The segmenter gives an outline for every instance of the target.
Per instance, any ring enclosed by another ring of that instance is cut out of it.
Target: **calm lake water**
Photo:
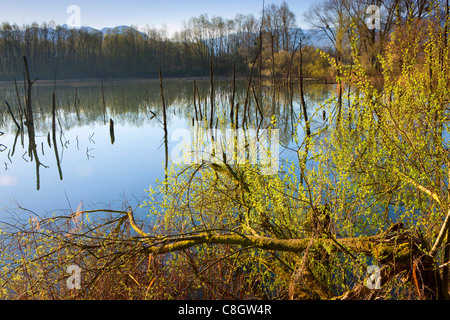
[[[122,209],[130,205],[134,208],[145,199],[150,185],[156,187],[156,180],[164,178],[165,151],[163,143],[164,133],[159,119],[163,120],[159,82],[145,81],[102,83],[98,82],[58,83],[56,87],[56,131],[57,155],[52,142],[52,102],[53,84],[38,82],[33,87],[33,107],[37,154],[42,165],[36,170],[36,161],[28,155],[28,133],[19,133],[3,101],[8,101],[16,118],[20,121],[16,90],[13,84],[0,84],[0,99],[2,103],[0,109],[0,216],[20,206],[40,214],[55,212],[61,210],[76,210],[80,203],[85,210],[104,208]],[[194,104],[194,83],[190,81],[168,81],[164,82],[165,99],[167,108],[169,140],[169,153],[178,142],[170,140],[171,133],[178,129],[188,129],[195,115]],[[296,119],[301,115],[298,93],[294,92],[292,103],[288,95],[282,92],[274,93],[267,88],[256,94],[265,119],[263,124],[268,124],[272,115],[277,115],[282,145],[290,145]],[[311,113],[332,94],[334,86],[321,84],[307,84],[306,89],[306,102]],[[215,88],[216,115],[230,115],[231,81],[216,81]],[[200,102],[196,101],[204,113],[209,110],[210,83],[198,81]],[[246,93],[246,82],[238,82],[235,101],[243,107]],[[256,123],[256,105],[252,94],[249,112],[249,123]],[[296,154],[280,148],[280,158],[296,160]],[[114,143],[111,142],[109,119],[114,121]],[[23,86],[19,85],[18,91],[23,103]],[[145,214],[144,208],[138,214]]]

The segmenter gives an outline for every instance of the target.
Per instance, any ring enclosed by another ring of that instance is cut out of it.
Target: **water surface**
[[[81,203],[83,209],[109,208],[119,209],[139,205],[147,196],[146,191],[150,185],[156,188],[156,180],[164,178],[165,153],[163,144],[164,132],[162,128],[162,107],[159,83],[154,81],[138,81],[134,82],[114,82],[58,83],[55,89],[52,83],[37,83],[33,88],[33,105],[36,148],[40,165],[37,171],[36,161],[28,153],[28,132],[19,133],[5,105],[0,111],[0,215],[19,206],[41,214],[70,209],[76,210]],[[268,124],[272,115],[277,115],[282,145],[290,145],[295,122],[301,117],[298,93],[294,92],[292,99],[287,94],[266,89],[256,94],[260,108],[264,114],[263,126]],[[164,81],[164,87],[169,137],[169,151],[179,142],[170,141],[170,135],[174,130],[182,128],[188,129],[195,117],[194,104],[194,83],[190,81]],[[230,113],[231,81],[216,81],[215,86],[216,115],[226,116]],[[332,87],[320,84],[306,85],[306,98],[309,110],[314,111],[331,93]],[[196,97],[197,117],[209,115],[210,85],[207,81],[195,83],[199,89]],[[20,122],[19,106],[15,86],[10,83],[0,85],[0,99],[8,101],[18,122]],[[55,90],[56,100],[56,154],[52,139],[52,94]],[[240,103],[242,109],[246,94],[246,82],[240,81],[237,86],[235,101]],[[249,123],[259,123],[254,97],[252,94],[249,112]],[[296,156],[284,150],[279,156],[294,160]],[[114,123],[114,142],[110,134],[110,118]],[[23,88],[19,83],[18,93],[23,100]]]

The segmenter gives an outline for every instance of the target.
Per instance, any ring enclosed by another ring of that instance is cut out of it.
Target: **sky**
[[[168,29],[169,35],[181,29],[182,23],[192,17],[197,17],[202,14],[206,14],[210,17],[219,16],[229,19],[233,18],[238,14],[252,14],[256,17],[260,16],[262,10],[263,0],[135,0],[4,0],[0,0],[0,22],[18,23],[18,25],[53,21],[60,25],[70,22],[75,23],[79,22],[81,26],[88,26],[98,29],[123,25],[133,25],[139,27],[149,26],[159,28],[165,25]],[[291,11],[296,15],[297,25],[303,28],[309,27],[303,20],[303,15],[316,0],[286,0]],[[265,4],[281,4],[284,0],[265,0]],[[80,15],[69,6],[73,5],[78,6]]]

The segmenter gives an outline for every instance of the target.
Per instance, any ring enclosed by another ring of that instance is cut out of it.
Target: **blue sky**
[[[168,32],[172,33],[180,28],[182,21],[203,14],[210,16],[221,16],[225,18],[234,18],[237,13],[252,14],[256,17],[260,16],[263,0],[257,0],[146,0],[124,0],[120,1],[114,0],[0,0],[0,22],[16,23],[20,25],[34,22],[53,21],[57,24],[64,24],[71,15],[65,12],[70,5],[77,5],[80,9],[80,15],[81,25],[97,28],[110,27],[121,25],[131,25],[161,27],[164,23],[168,28]],[[303,21],[303,13],[314,3],[319,0],[286,0],[290,8],[296,14],[297,24],[301,27],[308,27]],[[284,0],[265,0],[266,4],[281,4]]]

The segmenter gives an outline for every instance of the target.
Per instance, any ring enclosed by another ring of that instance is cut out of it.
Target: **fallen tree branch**
[[[316,238],[312,239],[308,238],[298,239],[279,239],[253,235],[238,234],[234,232],[231,234],[223,234],[216,230],[200,232],[196,234],[182,235],[174,237],[165,237],[163,240],[150,237],[136,225],[131,207],[126,213],[129,219],[131,227],[141,236],[143,241],[149,245],[146,249],[147,253],[158,255],[180,251],[199,245],[206,244],[238,245],[244,247],[253,247],[266,250],[285,252],[302,252],[309,248],[318,248],[325,249],[329,252],[355,252],[374,257],[379,260],[388,259],[390,255],[395,256],[396,261],[403,261],[411,259],[411,252],[412,248],[411,243],[413,239],[408,232],[399,233],[403,224],[395,224],[385,231],[375,236],[336,238]],[[123,210],[119,213],[125,213]]]
[[[228,234],[221,234],[217,232],[212,232],[206,231],[196,235],[175,237],[162,241],[154,242],[154,239],[145,241],[150,245],[145,249],[149,253],[158,255],[180,251],[196,246],[206,244],[211,244],[236,245],[244,247],[252,246],[264,250],[284,252],[302,252],[310,246],[311,239],[307,238],[301,239],[279,239],[250,235]],[[383,241],[384,232],[380,235],[365,237],[353,237],[333,239],[321,238],[313,239],[313,243],[312,248],[320,248],[325,249],[330,252],[340,252],[344,248],[349,251],[360,253],[380,259],[386,258],[389,254],[397,254],[395,258],[403,261],[409,257],[410,253],[408,250],[399,252],[395,252],[395,244],[398,250],[403,243],[410,247],[410,239],[404,237],[395,243],[392,241]],[[132,226],[136,224],[130,221]],[[401,253],[401,257],[397,253]]]

